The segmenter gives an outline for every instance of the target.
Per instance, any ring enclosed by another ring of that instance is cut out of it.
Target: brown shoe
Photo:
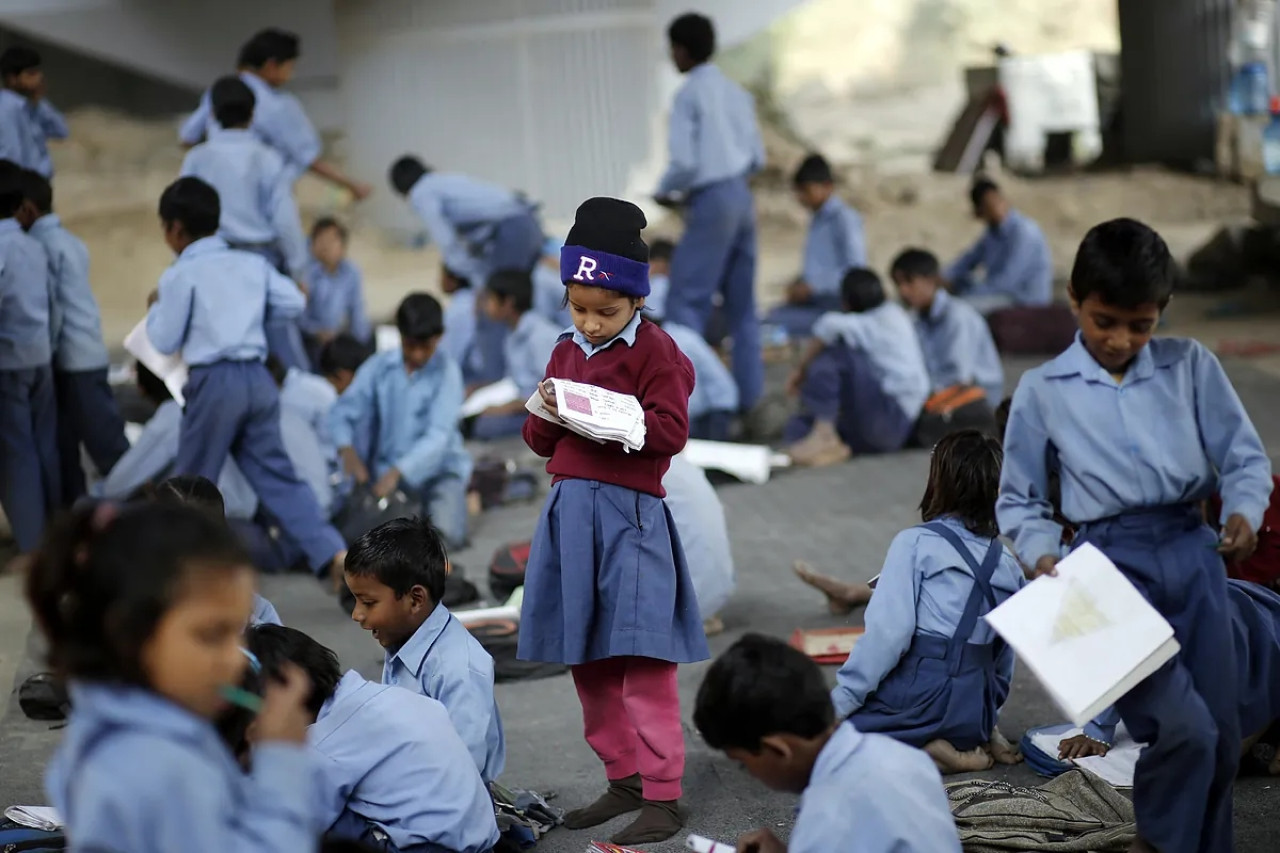
[[[610,781],[608,789],[590,805],[568,812],[565,816],[564,825],[567,829],[576,830],[598,826],[615,818],[641,809],[643,802],[641,777],[637,774],[623,779]]]
[[[644,800],[639,816],[630,825],[613,836],[611,842],[620,846],[626,846],[661,842],[671,838],[684,827],[684,817],[677,801],[654,801]]]
[[[833,424],[826,421],[816,421],[810,433],[804,438],[791,445],[788,452],[793,463],[801,467],[823,467],[844,462],[852,456],[851,450],[840,438]]]

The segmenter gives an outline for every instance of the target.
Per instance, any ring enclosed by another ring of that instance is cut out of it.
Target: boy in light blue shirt
[[[823,853],[836,849],[853,853],[960,853],[961,846],[940,774],[927,754],[882,735],[860,733],[849,723],[837,723],[821,670],[808,656],[775,639],[749,633],[713,663],[699,688],[693,722],[709,746],[723,752],[770,788],[802,796],[789,842],[783,844],[769,828],[749,833],[738,839],[737,850],[773,853]]]
[[[0,93],[0,159],[8,159],[36,172],[47,179],[52,178],[53,166],[47,144],[49,139],[64,140],[70,133],[64,117],[44,96],[45,85],[40,54],[32,49],[14,46],[0,54],[0,77],[3,81],[3,89]]]
[[[316,366],[320,349],[340,334],[347,333],[366,345],[372,341],[373,330],[366,311],[361,270],[346,256],[348,237],[347,229],[333,217],[323,217],[315,222],[311,232],[311,258],[303,275],[309,291],[307,307],[298,323],[312,364]]]
[[[417,293],[407,296],[397,310],[396,324],[401,336],[401,349],[376,353],[364,363],[332,409],[329,426],[346,473],[360,484],[369,483],[375,497],[386,497],[401,489],[419,494],[431,518],[453,548],[466,542],[468,523],[466,496],[473,464],[463,445],[459,422],[464,390],[459,365],[438,349],[443,330],[443,316],[439,303],[430,295]],[[371,422],[377,425],[370,451],[364,456],[357,444],[360,427]]]
[[[53,192],[48,180],[35,171],[27,170],[22,174],[25,201],[19,217],[29,234],[43,245],[49,262],[51,296],[50,311],[54,353],[54,379],[58,413],[58,448],[61,464],[61,490],[63,503],[70,504],[85,494],[86,484],[80,457],[83,445],[99,474],[106,476],[130,447],[108,377],[109,358],[102,334],[99,309],[89,281],[89,257],[84,243],[64,228],[52,208]]]
[[[985,224],[987,230],[974,245],[946,269],[944,276],[954,294],[962,298],[984,315],[1012,306],[1046,306],[1052,302],[1053,269],[1050,249],[1042,231],[1034,221],[1012,208],[999,187],[989,179],[978,179],[971,188],[970,195],[975,217]]]
[[[450,565],[443,539],[430,522],[415,517],[389,521],[365,534],[351,546],[344,577],[356,603],[351,617],[387,650],[381,681],[426,695],[442,703],[486,784],[497,780],[505,765],[505,735],[493,692],[494,672],[492,657],[441,602]]]
[[[542,256],[533,269],[534,294],[533,309],[553,323],[557,328],[566,329],[572,325],[571,313],[568,308],[565,299],[565,288],[560,276],[560,251],[564,244],[562,239],[548,238],[544,244]]]

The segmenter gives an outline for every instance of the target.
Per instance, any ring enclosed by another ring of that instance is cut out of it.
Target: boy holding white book
[[[1099,224],[1086,235],[1075,258],[1069,294],[1081,327],[1075,343],[1058,357],[1024,375],[1014,396],[1005,437],[1005,460],[997,509],[1001,530],[1015,539],[1020,555],[1036,574],[1052,574],[1060,554],[1061,531],[1048,497],[1050,473],[1060,473],[1062,514],[1080,526],[1076,543],[1090,542],[1104,552],[1171,624],[1182,652],[1118,701],[1117,710],[1136,741],[1148,743],[1136,768],[1134,797],[1139,839],[1131,849],[1176,853],[1232,849],[1232,786],[1239,758],[1238,687],[1222,559],[1239,560],[1251,554],[1271,489],[1270,463],[1250,419],[1216,358],[1193,339],[1151,339],[1174,285],[1175,266],[1166,244],[1151,228],[1133,220],[1121,219]],[[1203,520],[1199,504],[1217,489],[1223,496],[1221,539]]]

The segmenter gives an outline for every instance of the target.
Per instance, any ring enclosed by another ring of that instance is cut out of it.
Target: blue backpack
[[[7,820],[0,820],[0,853],[46,853],[65,850],[67,846],[65,835],[61,832],[50,832],[28,828]]]

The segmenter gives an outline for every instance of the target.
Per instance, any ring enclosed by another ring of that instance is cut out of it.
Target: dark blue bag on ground
[[[65,835],[61,832],[49,832],[25,827],[8,820],[0,820],[0,853],[42,853],[65,850],[67,846]]]

